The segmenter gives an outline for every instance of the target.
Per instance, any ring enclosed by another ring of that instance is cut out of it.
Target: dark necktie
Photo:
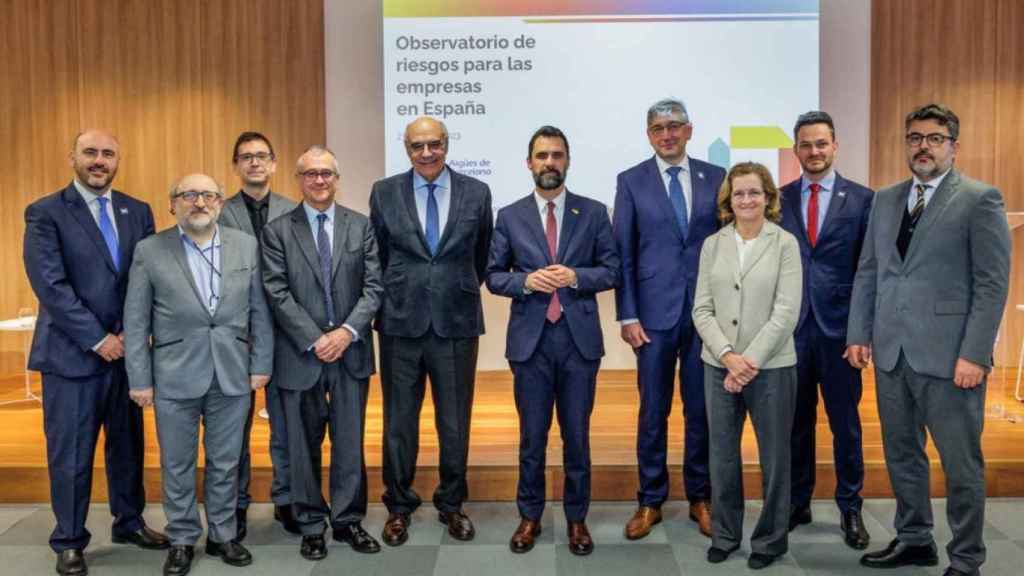
[[[332,249],[330,240],[326,230],[327,214],[321,213],[317,215],[318,224],[317,241],[317,249],[319,257],[319,261],[328,320],[332,327],[335,323],[335,316],[332,291],[331,287],[332,283],[331,271],[332,267]]]
[[[911,225],[912,227],[916,225],[922,213],[925,206],[925,193],[929,186],[924,184],[918,184],[916,187],[916,200],[914,205],[910,212]]]
[[[109,199],[102,196],[98,196],[97,201],[99,205],[99,227],[103,238],[110,254],[115,270],[119,270],[119,254],[118,241],[113,224],[108,214],[106,209]]]
[[[818,218],[819,204],[818,206],[820,185],[817,183],[811,183],[809,187],[810,189],[810,197],[808,202],[806,222],[807,228],[807,235],[810,244],[813,248],[816,244],[818,232]]]
[[[682,185],[679,179],[679,173],[683,168],[676,166],[666,169],[670,177],[669,186],[669,195],[680,232],[683,238],[686,239],[688,232],[688,213],[683,191]]]
[[[547,203],[546,232],[546,238],[549,252],[552,263],[556,263],[557,251],[557,223],[555,217],[555,204],[549,200]],[[546,314],[546,318],[548,322],[554,323],[558,321],[561,315],[561,308],[557,290],[552,293],[552,297],[549,303]]]
[[[427,184],[427,195],[426,226],[425,233],[428,246],[432,255],[436,255],[439,238],[439,211],[437,201],[435,194],[436,184]]]

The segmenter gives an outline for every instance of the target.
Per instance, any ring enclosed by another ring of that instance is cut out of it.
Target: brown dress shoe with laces
[[[593,552],[594,544],[586,525],[584,522],[573,523],[571,521],[568,526],[569,549],[572,554],[580,556],[588,555]]]
[[[651,531],[655,525],[661,522],[662,518],[660,509],[646,506],[640,506],[626,525],[625,530],[625,537],[629,540],[637,540],[646,537]]]
[[[525,553],[530,551],[534,546],[536,537],[541,533],[541,527],[539,522],[523,518],[510,540],[509,546],[513,553]]]
[[[698,524],[700,532],[707,537],[712,537],[711,507],[709,501],[695,501],[690,504],[689,513],[689,518]]]

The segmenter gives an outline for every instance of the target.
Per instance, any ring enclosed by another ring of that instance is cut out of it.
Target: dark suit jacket
[[[557,262],[575,270],[577,277],[577,287],[558,289],[559,300],[573,340],[582,357],[591,360],[598,359],[604,355],[603,341],[595,294],[615,287],[619,284],[620,260],[615,248],[606,207],[602,203],[567,192],[557,253]],[[531,357],[540,339],[546,320],[546,311],[552,295],[539,292],[524,294],[525,277],[535,270],[552,264],[545,233],[533,193],[499,211],[490,253],[487,275],[487,286],[491,292],[513,298],[507,336],[506,358],[514,362],[526,361]]]
[[[615,241],[622,260],[622,283],[616,292],[617,320],[638,318],[644,328],[666,330],[676,326],[680,320],[689,321],[697,278],[700,251],[705,239],[719,229],[716,203],[718,190],[726,174],[722,168],[693,158],[689,158],[692,186],[692,204],[689,208],[690,219],[687,238],[683,239],[678,229],[670,199],[655,159],[652,157],[618,175],[613,220]]]
[[[416,210],[412,170],[375,182],[370,199],[370,218],[379,244],[385,293],[375,327],[384,335],[414,338],[424,335],[430,327],[442,338],[470,338],[485,333],[480,291],[486,269],[488,252],[493,226],[490,189],[485,183],[449,169],[451,180],[449,216],[439,241],[437,256],[431,256]]]
[[[799,243],[803,268],[803,297],[797,328],[798,334],[803,326],[809,311],[813,311],[817,323],[823,334],[829,338],[845,340],[853,282],[867,227],[873,195],[870,189],[842,177],[836,172],[834,188],[823,225],[819,227],[818,241],[813,249],[809,243],[801,206],[801,178],[794,181],[781,188],[783,214],[782,227],[796,237]]]
[[[112,366],[91,350],[107,334],[122,332],[122,315],[129,274],[136,243],[154,233],[154,219],[149,205],[114,190],[111,199],[117,229],[120,267],[116,270],[98,226],[80,193],[71,185],[31,204],[25,210],[26,225],[23,250],[24,264],[31,286],[39,301],[39,312],[29,359],[29,369],[57,374],[71,379],[105,372]]]
[[[302,203],[291,212],[268,223],[262,231],[262,253],[264,285],[278,330],[274,350],[275,385],[288,390],[307,390],[320,379],[322,363],[310,348],[328,329],[328,318],[316,245]],[[381,297],[380,266],[376,241],[366,216],[336,204],[332,253],[333,267],[332,292],[336,318],[340,324],[348,324],[360,334],[339,360],[353,378],[368,378],[375,370],[371,321],[379,306]]]

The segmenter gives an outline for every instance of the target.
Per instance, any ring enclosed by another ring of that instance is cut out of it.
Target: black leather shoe
[[[301,535],[301,530],[294,517],[291,505],[275,505],[274,514],[274,519],[280,523],[284,529],[286,531],[293,534]]]
[[[954,568],[949,566],[944,572],[943,576],[980,576],[980,571],[977,569],[969,572],[965,572]]]
[[[387,545],[392,546],[398,546],[406,542],[408,535],[408,529],[410,522],[410,518],[408,514],[396,513],[390,513],[382,531],[382,538]]]
[[[78,549],[68,549],[61,552],[57,555],[56,571],[59,575],[66,576],[85,576],[88,572],[87,566],[84,558],[83,551]]]
[[[163,569],[164,576],[183,576],[189,573],[194,555],[194,551],[192,546],[184,545],[171,545]]]
[[[789,521],[789,531],[793,531],[797,526],[809,524],[812,522],[812,513],[809,505],[807,506],[796,506],[792,508]]]
[[[935,566],[938,562],[937,548],[934,543],[923,546],[912,546],[902,543],[899,539],[895,539],[883,550],[865,554],[860,559],[860,565],[875,568],[891,568],[910,565],[925,566]]]
[[[842,514],[841,519],[840,527],[843,534],[845,543],[852,548],[858,550],[863,550],[869,545],[870,537],[864,525],[862,515],[859,510],[851,509]]]
[[[300,547],[300,553],[304,559],[314,561],[321,560],[327,556],[327,549],[324,537],[321,533],[320,535],[303,535]]]
[[[778,557],[777,555],[757,553],[751,553],[748,559],[748,567],[752,570],[757,570],[765,568],[771,565]]]
[[[333,530],[333,540],[348,543],[355,552],[370,554],[380,552],[380,545],[372,536],[363,529],[359,523],[353,523]]]
[[[457,540],[464,541],[469,541],[473,539],[475,535],[475,529],[469,517],[461,510],[451,512],[439,512],[438,517],[440,522],[448,527],[448,533]]]
[[[224,563],[234,566],[249,566],[252,562],[252,557],[249,551],[241,544],[236,541],[229,541],[225,543],[219,543],[208,539],[205,547],[205,551],[208,556],[217,556],[221,558]]]
[[[245,538],[247,534],[247,508],[236,508],[236,535],[233,542],[242,542]]]
[[[167,549],[170,545],[168,538],[163,534],[152,529],[147,526],[143,526],[142,528],[136,531],[125,534],[112,536],[112,542],[120,544],[133,544],[139,548],[148,549]]]
[[[740,548],[738,544],[730,548],[726,549],[715,547],[709,548],[707,552],[707,562],[715,564],[723,562],[734,552]]]

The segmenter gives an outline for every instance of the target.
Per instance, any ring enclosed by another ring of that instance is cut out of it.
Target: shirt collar
[[[830,169],[828,174],[818,182],[820,186],[819,192],[829,193],[833,191],[836,178],[836,171]],[[801,192],[808,192],[811,184],[811,182],[806,176],[802,176],[801,181]]]
[[[435,184],[437,189],[444,190],[450,189],[450,174],[446,165],[445,167],[433,182],[429,182],[417,172],[413,169],[413,187],[415,191],[425,187],[429,184]]]
[[[207,250],[212,245],[209,243],[205,245],[199,245],[191,239],[180,225],[176,225],[183,242],[189,245],[194,245],[201,250]],[[219,225],[215,224],[215,232],[211,241],[213,247],[219,249],[221,246],[221,236],[219,233]]]
[[[311,206],[303,200],[302,205],[305,211],[308,220],[314,224],[316,221],[317,217],[321,212]],[[335,215],[336,203],[332,202],[328,208],[324,211],[322,213],[326,214],[328,223],[333,223]]]
[[[92,202],[101,196],[109,200],[111,199],[110,186],[107,187],[98,194],[77,179],[77,178],[72,181],[74,186],[87,204]]]
[[[256,200],[244,192],[240,190],[239,193],[243,198],[244,202],[250,207],[257,208],[269,207],[270,191],[260,200]]]
[[[928,181],[921,181],[916,174],[913,177],[913,183],[912,188],[916,188],[917,185],[924,184],[928,186],[928,191],[933,192],[938,189],[942,182],[952,169],[952,167],[940,175]]]
[[[688,154],[684,156],[680,163],[676,164],[671,164],[656,154],[655,158],[660,174],[665,175],[667,169],[673,166],[678,166],[682,168],[682,172],[688,174],[690,170]]]
[[[555,212],[560,214],[565,203],[566,193],[566,189],[565,188],[554,198],[549,200],[555,204]],[[546,216],[547,204],[548,200],[544,198],[535,190],[533,194],[539,210]]]

